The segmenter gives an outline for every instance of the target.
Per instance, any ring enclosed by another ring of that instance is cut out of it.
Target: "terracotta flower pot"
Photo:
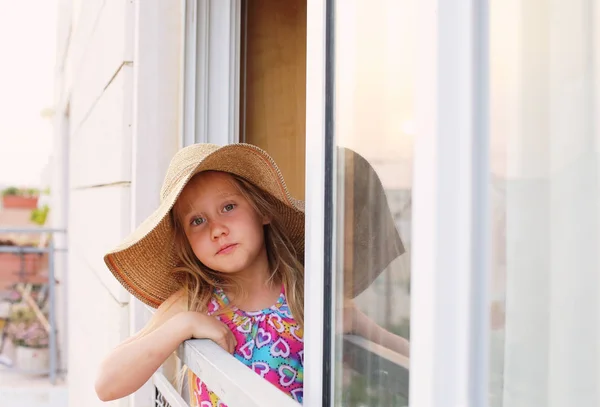
[[[46,271],[48,267],[48,259],[47,254],[41,254],[30,253],[21,255],[12,253],[0,253],[0,289],[5,289],[19,282],[28,282],[34,284],[38,284],[47,282],[47,276]]]
[[[36,196],[31,197],[15,195],[7,195],[3,197],[3,207],[6,209],[36,209],[38,204],[38,197]]]

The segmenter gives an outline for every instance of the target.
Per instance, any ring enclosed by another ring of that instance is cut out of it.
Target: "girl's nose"
[[[212,222],[211,233],[213,241],[218,239],[222,236],[228,234],[228,230],[226,226],[222,223],[218,222]]]

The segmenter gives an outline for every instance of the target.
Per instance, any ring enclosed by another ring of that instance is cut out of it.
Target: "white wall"
[[[179,97],[181,12],[179,2],[147,1],[143,2],[91,0],[81,1],[59,0],[58,49],[56,75],[55,155],[58,163],[68,161],[68,165],[58,165],[54,168],[55,206],[63,208],[63,216],[57,216],[56,222],[68,224],[68,294],[64,302],[68,321],[68,358],[69,406],[150,406],[149,398],[129,398],[105,404],[97,399],[94,389],[94,382],[99,364],[107,353],[139,327],[145,318],[138,303],[121,287],[103,263],[102,255],[128,234],[158,201],[158,193],[168,161],[179,145]],[[63,173],[68,167],[68,177]]]
[[[129,333],[129,297],[124,289],[119,286],[102,262],[102,254],[130,232],[130,204],[133,86],[133,3],[129,1],[106,1],[94,0],[80,3],[78,14],[72,16],[72,29],[67,54],[65,85],[69,106],[69,180],[68,247],[69,291],[68,298],[69,344],[68,382],[69,386],[69,404],[73,406],[87,406],[104,405],[96,397],[93,386],[98,366],[103,356]],[[111,404],[125,406],[128,400],[122,400]]]
[[[181,138],[179,134],[181,113],[180,102],[182,98],[180,93],[182,52],[183,12],[180,8],[181,2],[166,2],[162,0],[146,0],[135,4],[134,86],[133,105],[133,142],[131,166],[132,170],[130,224],[133,229],[155,210],[159,203],[160,188],[170,160],[180,146]],[[130,333],[138,331],[148,320],[149,314],[145,306],[135,299],[132,299],[130,314],[131,325]],[[148,383],[130,397],[131,407],[154,406],[154,384]]]

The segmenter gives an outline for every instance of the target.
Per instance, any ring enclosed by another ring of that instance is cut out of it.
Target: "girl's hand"
[[[342,324],[341,329],[343,334],[352,334],[356,333],[358,326],[359,322],[357,317],[359,312],[355,305],[353,301],[349,299],[344,299],[342,309],[341,307],[342,317]]]
[[[233,353],[237,344],[237,342],[233,334],[227,326],[215,317],[198,312],[188,311],[184,316],[186,320],[190,339],[191,338],[202,339],[210,339],[229,353]]]

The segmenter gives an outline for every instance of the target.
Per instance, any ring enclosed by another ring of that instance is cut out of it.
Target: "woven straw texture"
[[[196,144],[180,150],[172,159],[161,189],[161,198],[159,207],[129,236],[116,248],[104,256],[105,263],[120,283],[132,294],[144,303],[154,307],[158,306],[180,287],[172,271],[176,264],[174,245],[174,230],[168,215],[188,181],[197,173],[208,170],[228,172],[239,176],[254,184],[275,198],[279,214],[300,259],[304,257],[304,219],[303,204],[290,196],[281,172],[271,157],[264,151],[253,145],[239,143],[223,146],[208,144]]]

